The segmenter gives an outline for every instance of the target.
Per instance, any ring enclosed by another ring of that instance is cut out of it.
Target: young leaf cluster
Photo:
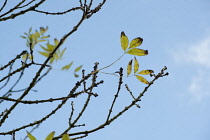
[[[47,58],[50,56],[55,49],[59,43],[59,40],[55,38],[53,44],[49,43],[50,42],[49,39],[50,35],[44,35],[48,29],[48,27],[44,28],[45,27],[40,27],[39,31],[36,30],[33,34],[32,29],[31,27],[28,32],[29,33],[25,33],[24,32],[25,36],[20,36],[23,38],[27,40],[26,45],[26,46],[30,48],[30,54],[26,53],[26,54],[22,56],[22,60],[24,60],[25,61],[28,57],[31,61],[33,57],[34,57],[32,51],[33,51],[35,46],[39,43],[42,42],[46,41],[48,42],[44,46],[40,44],[39,45],[39,46],[42,50],[43,51],[38,51],[38,53]],[[66,50],[66,48],[62,49],[62,51],[59,47],[53,54],[53,55],[50,59],[49,63],[51,64],[55,62],[55,61],[62,60],[63,58],[63,56]],[[73,61],[68,64],[62,67],[61,70],[69,70],[73,63]],[[83,65],[81,65],[76,68],[75,68],[74,72],[74,76],[76,77],[80,76],[76,73],[81,70],[82,66]]]
[[[45,27],[40,27],[40,30],[38,31],[36,30],[33,34],[32,31],[32,27],[30,28],[28,33],[24,33],[25,36],[21,36],[22,38],[27,40],[26,45],[27,47],[31,47],[33,49],[37,43],[47,41],[46,38],[47,40],[50,36],[51,35],[46,36],[44,35],[45,33],[48,29],[48,27],[44,28]]]
[[[73,63],[73,61],[68,64],[62,67],[62,70],[69,70]],[[80,71],[82,67],[82,65],[78,66],[74,71],[74,75],[75,77],[79,77],[79,76],[76,72]]]
[[[45,139],[46,140],[53,140],[55,132],[54,131],[49,134],[48,135]],[[27,135],[30,140],[37,140],[33,135],[28,132],[27,131]],[[62,137],[62,140],[70,140],[70,138],[68,134],[64,134]]]
[[[43,52],[39,51],[38,52],[42,55],[46,57],[50,57],[49,56],[54,50],[57,46],[59,42],[55,37],[54,42],[54,44],[50,44],[49,41],[46,45],[46,47],[43,47],[41,44],[40,46],[43,50]],[[56,61],[61,60],[66,50],[66,48],[64,48],[61,52],[60,48],[58,49],[57,50],[53,55],[53,56],[50,60],[50,64],[52,64],[56,59]]]
[[[140,46],[142,44],[143,40],[142,38],[138,37],[134,39],[130,42],[130,45],[129,42],[128,38],[123,31],[122,33],[121,31],[121,46],[125,53],[137,56],[141,56],[148,55],[148,50],[145,50],[137,48],[136,47]],[[154,71],[152,70],[143,70],[139,71],[139,63],[135,56],[133,60],[132,58],[128,63],[127,68],[127,75],[128,77],[131,73],[133,68],[133,70],[134,74],[137,79],[143,83],[148,84],[150,83],[143,77],[140,75],[148,75],[152,73],[154,73]]]

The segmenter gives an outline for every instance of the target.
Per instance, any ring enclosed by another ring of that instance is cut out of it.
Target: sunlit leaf
[[[144,50],[136,48],[133,48],[129,50],[125,53],[127,53],[132,55],[143,56],[148,54],[148,50]]]
[[[27,59],[28,55],[29,54],[25,54],[23,55],[22,56],[22,60],[25,61]]]
[[[53,63],[55,59],[54,58],[53,56],[50,60],[50,63]]]
[[[44,27],[40,27],[40,34],[42,35],[48,30],[48,26],[46,29]]]
[[[64,48],[61,53],[60,56],[62,59],[64,52],[65,54],[66,48]]]
[[[128,45],[129,41],[127,37],[124,32],[121,32],[121,46],[124,51],[128,48]]]
[[[36,138],[28,132],[27,131],[27,135],[30,140],[36,140]]]
[[[131,73],[132,69],[132,60],[130,60],[127,66],[127,75],[128,77]]]
[[[37,30],[35,33],[36,38],[39,38],[40,36],[40,34]]]
[[[70,140],[70,138],[68,134],[64,134],[62,137],[62,140]]]
[[[51,132],[45,139],[46,140],[52,140],[54,136],[55,132],[56,131]]]
[[[32,27],[30,27],[29,32],[30,34],[32,30]]]
[[[137,74],[147,75],[155,72],[152,70],[143,70],[141,71]]]
[[[52,45],[48,43],[47,45],[46,43],[48,50],[52,52],[55,48],[57,46]]]
[[[59,43],[59,42],[55,37],[54,42],[54,43],[56,47]]]
[[[39,46],[45,51],[50,53],[52,51],[50,51],[46,48],[41,45]]]
[[[139,63],[137,59],[136,58],[135,56],[134,61],[134,73],[136,73],[138,71],[139,67]]]
[[[67,70],[72,66],[73,62],[71,62],[71,63],[62,67],[62,70]]]
[[[79,77],[79,75],[75,73],[74,74],[75,77]]]
[[[45,40],[39,40],[36,42],[43,42],[47,40]]]
[[[133,39],[130,44],[130,47],[128,48],[134,48],[140,46],[142,44],[143,40],[143,39],[139,37],[134,39]]]
[[[32,56],[33,55],[29,54],[29,59],[32,60]]]
[[[49,35],[48,36],[44,36],[40,38],[42,39],[49,38],[51,36]]]
[[[54,53],[53,58],[56,60],[60,59],[59,58],[58,54],[56,53]]]
[[[78,72],[82,67],[82,65],[78,67],[74,70],[74,72]]]
[[[40,54],[46,57],[49,57],[49,53],[45,52],[41,52],[39,51]]]
[[[139,75],[135,75],[137,79],[143,83],[148,84],[150,83],[143,77]]]
[[[28,39],[24,36],[20,36],[21,38],[26,39]]]

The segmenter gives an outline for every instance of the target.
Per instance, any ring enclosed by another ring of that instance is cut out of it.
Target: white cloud
[[[207,38],[198,44],[190,47],[191,48],[188,48],[185,58],[186,56],[187,60],[187,61],[192,62],[203,65],[203,66],[210,67],[210,37],[208,38]]]
[[[179,50],[179,53],[175,52],[177,53],[174,55],[174,60],[175,58],[176,62],[185,62],[199,64],[203,66],[208,67],[210,68],[210,37],[207,37],[207,38],[198,43],[194,45],[188,46],[187,48],[185,47],[184,46],[182,50]]]
[[[202,69],[201,71],[201,69],[196,73],[197,74],[193,76],[190,84],[188,88],[189,91],[192,96],[198,101],[200,101],[207,97],[210,97],[210,73],[209,75],[208,70],[204,70]]]
[[[207,97],[210,97],[210,37],[206,37],[208,38],[204,39],[198,43],[193,45],[186,46],[182,48],[177,52],[172,56],[174,56],[174,60],[180,64],[184,64],[187,69],[187,66],[191,66],[193,65],[194,72],[192,75],[191,81],[187,88],[190,94],[198,101],[200,101]],[[193,68],[191,67],[188,69]]]

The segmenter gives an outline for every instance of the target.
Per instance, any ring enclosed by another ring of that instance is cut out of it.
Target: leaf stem
[[[112,63],[107,66],[104,67],[98,70],[99,71],[100,71],[107,68],[111,66],[121,59],[125,54],[127,52],[123,52],[125,53],[123,54],[116,60]]]

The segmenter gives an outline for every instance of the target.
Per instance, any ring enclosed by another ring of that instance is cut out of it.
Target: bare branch
[[[0,9],[0,12],[3,10],[7,3],[7,0],[5,0],[4,3]]]

